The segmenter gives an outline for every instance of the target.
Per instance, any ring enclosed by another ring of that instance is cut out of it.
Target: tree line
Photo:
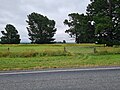
[[[64,32],[67,33],[73,38],[75,38],[75,42],[78,43],[93,43],[104,44],[107,46],[119,45],[120,43],[120,0],[89,0],[92,2],[87,6],[86,10],[86,14],[72,13],[68,15],[69,19],[65,19],[63,23],[69,27],[69,29]],[[55,33],[57,30],[55,27],[55,21],[53,20],[48,19],[47,17],[37,13],[34,12],[27,16],[28,18],[28,20],[26,21],[28,25],[27,29],[28,31],[29,38],[31,41],[31,43],[43,44],[46,43],[54,43],[54,39],[55,40],[53,37]],[[6,32],[2,31],[0,32],[4,35],[1,38],[1,43],[8,43],[8,44],[12,43],[16,44],[20,43],[20,36],[18,33],[18,32],[14,26],[10,24],[7,24],[5,28]]]

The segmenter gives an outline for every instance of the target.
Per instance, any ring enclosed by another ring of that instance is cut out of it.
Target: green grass
[[[120,47],[103,47],[102,45],[88,44],[57,44],[47,45],[49,44],[41,45],[32,45],[34,44],[28,45],[21,44],[19,45],[0,45],[0,70],[21,70],[36,69],[55,68],[70,68],[87,67],[106,66],[120,66]],[[96,50],[96,52],[94,52],[94,47]],[[66,50],[65,52],[64,50],[64,46]],[[8,50],[9,47],[9,52]]]

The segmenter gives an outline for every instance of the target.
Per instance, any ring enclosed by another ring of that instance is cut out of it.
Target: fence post
[[[68,52],[66,50],[66,47],[64,47],[64,52]]]
[[[10,51],[10,48],[8,48],[8,51]]]
[[[94,48],[94,53],[97,53],[95,46]]]

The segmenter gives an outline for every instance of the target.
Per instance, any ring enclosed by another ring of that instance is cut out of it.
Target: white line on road
[[[30,74],[43,73],[48,73],[61,72],[68,72],[81,71],[88,71],[101,70],[119,70],[120,68],[120,67],[112,67],[108,68],[92,68],[78,69],[70,69],[56,70],[52,70],[38,71],[30,71],[16,72],[10,72],[4,73],[0,73],[0,75],[12,75],[25,74]]]

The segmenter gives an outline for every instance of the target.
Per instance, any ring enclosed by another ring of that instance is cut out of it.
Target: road
[[[10,73],[12,72],[6,73],[0,73],[0,90],[120,90],[120,69],[110,68],[108,69],[78,69],[58,70],[38,71],[20,72],[16,72]]]

